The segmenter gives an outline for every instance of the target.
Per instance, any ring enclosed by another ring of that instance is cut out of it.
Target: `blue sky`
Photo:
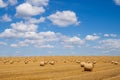
[[[0,56],[25,56],[56,55],[116,55],[120,55],[120,0],[75,0],[70,0],[69,2],[65,0],[0,0]]]

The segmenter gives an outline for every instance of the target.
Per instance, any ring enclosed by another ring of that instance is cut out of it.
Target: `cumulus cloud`
[[[107,51],[111,52],[118,51],[119,53],[120,47],[120,39],[105,39],[107,40],[102,40],[98,42],[100,43],[92,48],[103,50],[101,51]]]
[[[88,35],[84,38],[87,40],[93,41],[99,39],[100,37],[96,35]]]
[[[66,36],[64,35],[58,36],[59,34],[49,31],[45,32],[41,32],[37,33],[38,38],[34,38],[36,37],[34,36],[31,37],[33,38],[25,37],[25,40],[19,42],[14,44],[11,44],[11,47],[21,47],[25,46],[32,45],[35,47],[40,48],[53,48],[56,46],[54,45],[49,45],[54,43],[60,46],[62,46],[66,48],[75,48],[73,47],[81,45],[85,42],[84,41],[77,37],[70,37],[69,36],[69,40],[67,40],[68,38],[62,38]],[[27,35],[30,36],[32,35]],[[64,44],[61,44],[62,43]]]
[[[61,43],[60,44],[65,48],[69,48],[70,49],[81,46],[82,45],[86,42],[85,41],[76,36],[71,37],[63,35],[62,34],[60,41],[61,39]]]
[[[11,44],[10,46],[15,48],[18,47],[17,44]]]
[[[28,23],[33,24],[37,24],[41,23],[45,21],[45,17],[42,17],[38,19],[34,18],[29,18],[25,21]]]
[[[56,41],[57,40],[56,33],[52,32],[53,31],[41,32],[37,32],[37,25],[33,24],[28,24],[21,22],[16,22],[18,23],[13,23],[11,24],[11,28],[10,29],[6,29],[4,32],[0,33],[0,37],[3,38],[9,38],[7,39],[12,38],[17,38],[32,39],[43,39],[45,41],[49,41],[47,42],[52,41]]]
[[[16,23],[12,23],[11,25],[13,29],[20,32],[24,32],[33,31],[37,31],[37,25],[33,24],[26,24],[22,22],[18,22]]]
[[[104,34],[104,37],[109,37],[109,34]]]
[[[9,46],[16,48],[20,47],[29,46],[26,44],[20,43],[18,44],[12,44]]]
[[[48,47],[49,48],[53,48],[53,46],[49,45],[47,45],[47,43],[49,44],[50,42],[54,42],[58,41],[58,38],[57,33],[51,31],[43,32],[36,32],[36,26],[35,28],[31,28],[31,24],[26,25],[25,23],[22,22],[18,23],[11,24],[12,28],[8,29],[7,28],[4,32],[0,33],[0,38],[11,39],[11,38],[14,39],[14,38],[18,40],[21,39],[24,41],[19,41],[16,43],[11,44],[10,46],[13,47],[22,47],[30,45],[34,45],[32,46],[42,48]]]
[[[33,32],[29,32],[25,33],[24,37],[27,39],[31,39],[35,41],[46,42],[57,41],[58,39],[57,38],[57,34],[53,32],[49,31],[45,32],[38,32],[40,33]]]
[[[24,4],[20,4],[20,5],[16,7],[16,11],[17,13],[16,14],[17,16],[26,17],[34,16],[42,13],[46,11],[45,10],[43,7],[40,7],[34,6],[28,3],[22,3]]]
[[[32,45],[35,47],[40,48],[53,48],[56,46],[50,44],[54,44],[54,43],[58,45],[71,48],[75,46],[76,44],[77,46],[80,45],[84,44],[84,40],[80,39],[80,38],[75,36],[71,37],[65,36],[67,35],[63,35],[60,33],[56,33],[51,31],[41,32],[37,32],[36,29],[35,25],[33,29],[32,27],[31,29],[31,25],[33,27],[32,24],[26,24],[22,22],[18,22],[20,23],[15,23],[11,24],[11,27],[13,28],[8,29],[7,28],[4,32],[0,33],[0,38],[11,39],[12,37],[12,39],[16,38],[14,39],[18,40],[16,43],[13,43],[9,46],[14,47],[22,47]],[[23,41],[19,41],[21,38],[22,40]],[[65,43],[63,44],[60,43]]]
[[[5,42],[0,42],[0,45],[6,46],[8,44]]]
[[[11,19],[10,16],[7,15],[9,14],[6,14],[1,17],[3,19],[0,21],[9,22],[13,20]]]
[[[45,39],[43,40],[49,42],[50,41],[57,41],[58,39],[57,33],[50,31],[46,31],[48,32],[41,32],[40,31],[39,36],[41,36]]]
[[[39,35],[35,32],[26,32],[23,34],[23,38],[30,39],[40,39],[42,37],[38,36]]]
[[[6,29],[5,31],[0,34],[0,38],[12,38],[16,37],[15,31],[16,33],[16,31],[12,29]]]
[[[8,0],[8,3],[11,5],[15,5],[19,2],[16,0]]]
[[[40,45],[42,46],[37,45],[34,47],[41,48],[54,48],[54,46],[52,45],[48,44],[46,45]]]
[[[62,38],[62,39],[64,43],[77,44],[83,44],[84,42],[84,41],[80,39],[80,38],[76,36],[72,37],[66,37],[68,36]]]
[[[115,5],[119,5],[120,7],[120,0],[115,0],[113,1],[117,4]]]
[[[21,41],[15,44],[11,44],[10,46],[14,48],[22,47],[26,47],[30,45],[32,45],[37,48],[54,48],[54,46],[49,44],[50,43],[47,44],[43,42],[45,41],[39,40],[31,40],[27,39],[23,41]]]
[[[11,38],[16,39],[22,38],[25,39],[26,38],[31,39],[35,39],[40,38],[36,32],[29,31],[27,32],[19,32],[13,29],[6,29],[5,31],[0,34],[0,38],[13,39]]]
[[[54,48],[54,46],[52,45],[48,45],[49,43],[57,41],[56,34],[56,33],[49,31],[45,32],[40,32],[38,33],[34,32],[30,32],[26,33],[23,35],[25,40],[21,41],[17,42],[19,43],[11,44],[11,47],[22,47],[30,45],[33,45],[34,47],[41,48]],[[22,37],[22,36],[21,35],[21,37]]]
[[[22,22],[18,22],[16,23],[12,23],[11,26],[13,28],[8,29],[7,28],[4,32],[0,33],[0,37],[3,38],[9,38],[7,39],[12,38],[23,38],[27,37],[31,38],[32,36],[37,37],[35,35],[37,31],[37,25],[33,24],[27,24]],[[29,35],[31,36],[28,36]]]
[[[71,25],[78,25],[79,23],[79,22],[75,13],[76,12],[70,11],[61,11],[63,12],[57,11],[56,13],[52,14],[49,16],[48,17],[49,20],[52,21],[53,24],[61,27],[65,27]]]
[[[109,48],[116,48],[120,49],[120,39],[106,39],[108,40],[104,40],[100,41],[100,45],[101,43],[104,47]]]
[[[117,34],[104,34],[104,37],[117,37]]]
[[[117,34],[110,34],[111,37],[117,37]]]
[[[7,6],[9,4],[6,3],[2,0],[0,0],[0,8],[3,8]]]
[[[29,45],[31,45],[35,46],[35,47],[39,45],[43,45],[44,43],[45,42],[41,39],[33,40],[35,39],[26,39],[22,41],[20,41],[17,43],[15,43],[11,44],[11,47],[16,47],[14,48],[21,47],[25,47]]]
[[[64,48],[70,48],[71,49],[75,47],[72,45],[64,45]]]
[[[50,0],[27,0],[27,2],[35,6],[47,6],[49,1]]]

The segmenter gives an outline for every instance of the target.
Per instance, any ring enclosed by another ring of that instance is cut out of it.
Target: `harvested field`
[[[120,80],[120,56],[42,56],[38,57],[1,57],[0,60],[0,80]],[[84,68],[80,66],[80,62],[84,62],[82,61],[87,62],[91,62],[96,61],[96,64],[94,64],[94,67],[92,71],[84,71]],[[45,62],[45,64],[44,66],[40,66],[40,62],[43,61]],[[113,61],[118,62],[118,64],[117,65],[110,63]],[[54,61],[54,65],[48,64],[52,61]],[[78,62],[79,60],[79,64]],[[26,62],[28,63],[25,63]]]

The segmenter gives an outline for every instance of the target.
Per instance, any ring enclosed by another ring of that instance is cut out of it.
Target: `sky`
[[[64,0],[0,0],[0,56],[56,56],[69,55],[90,56],[120,56],[120,0],[68,0],[70,1]]]

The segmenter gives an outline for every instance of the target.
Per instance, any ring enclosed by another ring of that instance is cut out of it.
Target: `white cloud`
[[[34,32],[25,32],[24,35],[23,35],[25,39],[29,39],[39,42],[37,41],[42,42],[46,42],[57,41],[58,40],[57,35],[56,33],[49,31],[45,32],[38,32],[40,33]],[[32,42],[33,42],[33,41],[32,40]]]
[[[23,41],[17,42],[19,43],[11,44],[11,47],[16,47],[14,48],[21,47],[25,47],[31,45],[32,45],[37,48],[54,48],[54,46],[49,44],[48,42],[44,41],[44,39],[43,38],[34,40],[30,39],[26,39]],[[48,44],[47,45],[47,43],[48,43]]]
[[[41,39],[35,40],[30,39],[26,39],[23,41],[19,41],[19,42],[15,44],[10,45],[12,46],[13,45],[14,48],[14,46],[17,47],[22,47],[26,46],[31,45],[35,46],[42,45],[46,42]]]
[[[65,48],[70,48],[71,49],[75,47],[72,45],[64,45]]]
[[[104,34],[104,37],[109,37],[109,34]]]
[[[120,0],[115,0],[113,1],[117,4],[115,5],[120,5]]]
[[[18,39],[18,40],[22,38],[23,41],[19,41],[16,43],[11,44],[11,47],[22,47],[30,45],[33,45],[34,47],[43,48],[54,48],[53,46],[49,45],[46,44],[54,44],[54,43],[60,46],[63,46],[69,48],[74,48],[76,45],[79,46],[83,44],[84,44],[84,40],[82,40],[78,37],[74,36],[75,37],[70,37],[63,35],[59,33],[51,32],[53,31],[41,32],[36,33],[38,32],[29,32],[31,31],[27,32],[21,32],[23,33],[13,30],[15,29],[6,29],[2,34],[1,32],[0,37],[5,38],[14,38]],[[61,44],[62,43],[64,44]]]
[[[27,0],[27,2],[35,6],[47,6],[49,1],[50,0]]]
[[[117,34],[110,34],[111,37],[117,37]]]
[[[56,25],[60,26],[61,27],[65,27],[71,25],[78,25],[79,23],[78,19],[77,21],[77,17],[75,13],[76,12],[70,11],[61,11],[63,12],[58,11],[54,14],[52,14],[49,16],[48,17],[49,20],[52,21],[53,24]]]
[[[10,46],[15,48],[20,47],[28,46],[29,45],[22,42],[17,43],[19,44],[11,44]]]
[[[8,17],[8,15],[9,14],[6,14],[2,16],[2,21],[7,22],[13,21],[12,20],[9,15]]]
[[[53,45],[57,45],[64,46],[60,44],[62,43],[60,42],[64,42],[64,45],[68,45],[66,47],[70,46],[68,47],[70,48],[71,46],[71,48],[75,46],[76,44],[77,46],[83,44],[84,42],[84,41],[80,39],[81,38],[75,36],[73,37],[69,37],[65,35],[63,35],[60,33],[56,33],[52,31],[40,32],[37,31],[38,27],[37,24],[43,22],[44,22],[45,18],[43,17],[42,17],[38,19],[34,18],[28,18],[24,19],[27,21],[23,22],[24,21],[13,23],[11,24],[11,28],[5,30],[4,32],[0,33],[0,38],[16,40],[19,40],[15,43],[11,43],[11,45],[9,46],[14,47],[22,47],[31,45],[35,47],[42,48],[52,48],[56,47]]]
[[[117,37],[117,34],[104,34],[104,37]]]
[[[36,45],[41,45],[45,44],[45,42],[43,38],[38,38],[40,39],[25,39],[25,40],[20,42],[20,43],[29,44],[27,45],[31,44],[35,46]]]
[[[5,31],[0,34],[0,37],[3,38],[12,38],[16,37],[16,33],[15,35],[16,31],[12,29],[6,29]]]
[[[115,48],[120,49],[120,39],[106,39],[108,40],[104,40],[100,41],[100,45],[101,44],[103,48]]]
[[[16,44],[12,44],[9,46],[14,47],[16,47],[14,48],[18,47]]]
[[[32,32],[37,31],[37,25],[31,24],[26,24],[22,22],[18,22],[16,23],[12,23],[11,25],[14,30],[21,32],[25,32],[34,31]]]
[[[48,45],[40,45],[42,46],[37,45],[34,47],[41,48],[54,48],[54,46],[52,45],[46,44]]]
[[[37,34],[39,33],[33,32],[25,32],[23,36],[24,36],[25,39],[34,39],[32,40],[37,39],[41,39],[42,37]]]
[[[33,38],[31,37],[36,38],[38,37],[36,37],[37,33],[36,34],[37,30],[37,25],[31,24],[27,24],[22,22],[18,22],[16,23],[12,23],[11,26],[13,28],[8,29],[7,28],[4,32],[0,33],[0,37],[3,38],[9,38],[7,39],[12,38]]]
[[[18,3],[17,0],[8,0],[8,3],[11,5],[16,5]]]
[[[20,4],[20,5],[16,7],[16,13],[17,11],[16,15],[19,16],[24,17],[28,17],[38,15],[46,11],[45,10],[43,7],[32,6],[31,4],[27,3],[22,3],[24,4]]]
[[[100,37],[96,35],[88,35],[84,38],[87,40],[93,41],[99,39]]]
[[[0,8],[3,8],[7,6],[9,4],[6,3],[2,0],[0,0]]]
[[[84,42],[84,41],[80,39],[80,38],[75,36],[73,37],[68,37],[66,36],[62,38],[62,40],[64,43],[73,44],[77,44],[77,45],[85,43]]]
[[[20,32],[16,31],[13,29],[6,29],[5,31],[0,34],[0,38],[5,38],[9,39],[13,38],[17,39],[21,38],[26,39],[38,39],[43,38],[37,34],[39,33],[33,32]]]
[[[25,40],[19,42],[15,44],[12,44],[12,47],[21,47],[25,46],[32,45],[35,47],[42,48],[54,48],[53,45],[52,46],[50,45],[45,45],[47,44],[53,44],[54,43],[60,46],[60,45],[67,48],[74,48],[76,44],[77,46],[82,44],[85,42],[79,38],[80,39],[78,39],[74,37],[70,37],[69,36],[69,40],[65,40],[68,39],[67,37],[66,39],[59,36],[58,35],[57,33],[51,32],[40,32],[38,33],[34,36],[35,35],[29,35],[28,33],[28,36],[25,36],[24,34]],[[38,38],[35,37],[36,35],[37,37]],[[63,43],[65,44],[60,44]],[[62,36],[64,36],[63,34]],[[51,34],[48,34],[49,33]]]
[[[8,44],[5,42],[0,42],[0,45],[6,46]]]
[[[11,44],[11,47],[21,47],[25,46],[32,45],[36,47],[36,46],[43,47],[51,47],[49,44],[49,46],[44,44],[52,42],[54,42],[58,41],[57,35],[58,34],[50,31],[44,32],[38,32],[40,33],[29,31],[30,30],[23,32],[22,32],[12,28],[13,29],[7,29],[2,33],[0,35],[1,38],[9,39],[13,38],[18,39],[18,40],[22,38],[24,40],[22,41],[18,41],[18,43]]]
[[[37,34],[40,34],[38,35],[44,38],[44,41],[48,41],[46,42],[53,41],[57,41],[58,39],[57,33],[49,31],[45,32],[41,32]]]
[[[99,49],[104,52],[105,51],[113,52],[118,51],[119,53],[120,47],[120,39],[105,39],[107,40],[102,40],[98,42],[100,43],[96,46],[92,46],[94,47],[92,48]]]
[[[41,23],[45,21],[45,17],[42,17],[38,19],[34,18],[28,18],[26,22],[32,24],[36,24]]]
[[[102,47],[100,46],[93,46],[93,48],[98,49],[102,49]]]
[[[56,37],[57,34],[51,31],[43,32],[37,32],[37,25],[31,24],[27,24],[22,22],[18,22],[16,23],[12,23],[11,26],[13,28],[8,29],[7,28],[4,32],[0,33],[0,37],[3,38],[9,38],[7,39],[12,38],[16,38],[20,39],[18,38],[29,39],[34,39],[32,40],[37,39],[39,39],[37,40],[41,39],[48,42],[51,41],[57,41],[57,35]]]
[[[20,32],[13,29],[6,29],[5,31],[0,34],[0,38],[5,38],[10,39],[12,38],[17,39],[22,38],[26,39],[24,38],[33,39],[37,39],[41,37],[39,36],[38,35],[36,32],[29,31],[27,32],[28,31],[24,32]]]

